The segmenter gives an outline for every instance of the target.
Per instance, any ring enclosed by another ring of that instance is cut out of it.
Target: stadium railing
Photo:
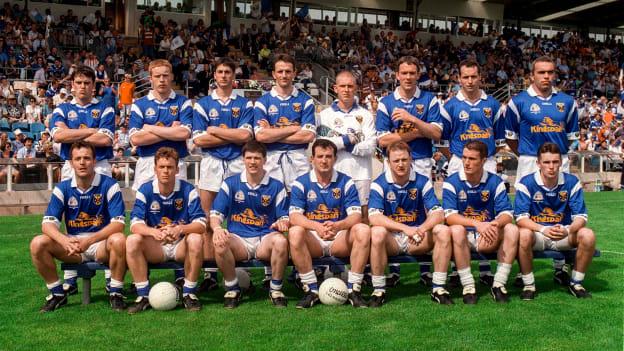
[[[81,264],[61,263],[61,270],[74,270],[78,272],[78,277],[82,279],[82,303],[85,305],[90,303],[91,295],[91,280],[95,275],[98,270],[105,270],[110,268],[107,265],[96,262],[86,262]],[[569,264],[575,261],[576,250],[562,251],[555,251],[547,250],[545,251],[534,251],[534,259],[563,259]],[[402,255],[398,256],[388,256],[388,263],[399,263],[403,264],[408,263],[431,262],[431,255]],[[349,264],[349,258],[327,257],[317,258],[312,260],[314,266],[336,266]],[[173,261],[168,261],[161,263],[148,265],[148,270],[169,269],[183,269],[185,264]],[[246,261],[237,262],[236,266],[241,268],[264,267],[270,267],[270,262],[254,259]],[[471,260],[497,260],[496,253],[488,254],[472,253]],[[218,268],[215,261],[204,261],[202,268]],[[596,250],[593,257],[600,257],[602,252]],[[292,260],[287,264],[294,267]]]

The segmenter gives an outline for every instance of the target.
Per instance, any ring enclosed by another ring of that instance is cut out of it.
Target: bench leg
[[[91,304],[90,303],[91,283],[91,278],[83,278],[82,300],[82,304],[85,305]]]

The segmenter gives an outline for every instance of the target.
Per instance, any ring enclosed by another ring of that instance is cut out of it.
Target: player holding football
[[[184,263],[185,274],[182,292],[184,307],[191,312],[201,310],[201,304],[196,296],[197,280],[203,260],[203,234],[206,228],[206,218],[201,206],[199,196],[193,185],[183,180],[175,179],[178,172],[179,155],[173,148],[163,147],[156,151],[154,158],[156,179],[145,183],[139,188],[131,215],[131,234],[127,239],[127,262],[136,287],[138,296],[135,304],[128,309],[129,314],[135,314],[150,308],[148,297],[150,288],[147,269],[149,263],[158,263],[173,260]]]
[[[497,269],[491,289],[492,296],[496,302],[508,302],[509,298],[505,287],[518,246],[518,228],[512,223],[513,213],[504,183],[496,174],[485,171],[484,167],[488,153],[487,145],[480,141],[474,140],[467,143],[464,147],[462,159],[463,163],[463,169],[447,178],[443,186],[443,203],[447,223],[451,228],[453,244],[453,252],[460,280],[463,287],[463,301],[467,304],[475,304],[477,300],[475,284],[470,268],[471,250],[480,253],[498,252],[498,258]]]
[[[453,304],[449,293],[445,288],[448,267],[452,252],[451,233],[449,228],[444,225],[444,212],[435,195],[431,181],[411,169],[411,151],[407,143],[399,141],[387,146],[388,169],[375,180],[371,187],[369,219],[373,226],[371,230],[371,254],[370,258],[374,291],[369,304],[370,307],[380,307],[386,300],[384,272],[388,255],[397,255],[401,254],[420,255],[433,251],[433,258],[435,273],[433,273],[433,285],[431,300],[440,304]]]
[[[200,179],[198,185],[202,206],[208,217],[214,200],[224,180],[232,174],[242,172],[244,168],[241,152],[242,145],[253,137],[253,106],[252,102],[233,93],[233,87],[236,67],[233,61],[227,57],[216,60],[214,78],[217,86],[211,95],[201,98],[193,107],[193,143],[202,149],[203,156],[200,167]],[[217,287],[216,274],[216,269],[206,268],[204,280],[200,287],[200,291],[207,291]],[[212,231],[209,225],[207,236],[204,245],[212,246]],[[212,250],[208,246],[206,250]]]
[[[575,264],[568,287],[568,291],[577,298],[587,298],[592,296],[582,285],[586,271],[592,260],[595,249],[595,234],[591,229],[586,227],[587,216],[582,189],[582,185],[576,176],[561,171],[562,160],[560,148],[557,144],[546,142],[538,149],[537,158],[538,172],[524,176],[516,186],[516,197],[515,201],[516,221],[520,229],[520,246],[518,255],[521,268],[524,287],[520,298],[524,300],[533,300],[536,295],[535,283],[532,268],[533,250],[551,250],[562,251],[577,248]]]
[[[265,146],[255,141],[251,141],[244,145],[242,152],[245,170],[226,179],[215,200],[210,216],[210,224],[214,233],[213,239],[216,261],[224,276],[226,293],[224,304],[225,308],[236,308],[239,304],[242,296],[235,270],[235,261],[244,261],[255,258],[271,263],[272,273],[269,298],[276,307],[287,307],[287,299],[281,290],[284,270],[288,262],[288,241],[284,234],[289,228],[288,211],[288,198],[283,183],[269,176],[263,168],[266,162],[267,152]],[[223,220],[227,220],[227,229],[222,228]]]
[[[537,150],[544,142],[553,142],[560,148],[562,158],[561,169],[565,172],[569,172],[569,164],[568,151],[570,143],[579,138],[579,125],[577,105],[573,97],[557,90],[553,86],[556,79],[556,67],[554,62],[550,57],[542,56],[533,61],[531,74],[532,82],[531,86],[525,91],[512,98],[508,104],[505,114],[505,126],[507,143],[514,152],[519,155],[516,177],[516,186],[524,176],[538,171],[537,160]],[[560,285],[569,285],[569,274],[563,270],[564,260],[553,260],[555,270],[554,279]]]
[[[87,261],[96,261],[109,264],[112,274],[109,293],[110,306],[115,310],[122,310],[126,307],[122,294],[124,276],[126,270],[124,224],[124,206],[120,188],[116,181],[95,171],[96,159],[96,151],[93,145],[83,141],[73,143],[68,152],[73,173],[72,178],[61,181],[53,190],[50,201],[42,222],[42,235],[35,236],[30,245],[31,258],[35,267],[44,280],[50,292],[45,304],[41,307],[40,312],[51,312],[67,303],[67,295],[56,272],[55,259],[70,263],[79,263]],[[67,233],[60,232],[60,221],[64,218]]]
[[[438,141],[442,135],[443,125],[438,101],[432,93],[419,90],[418,85],[418,80],[420,76],[419,63],[415,57],[405,56],[399,59],[397,77],[400,83],[399,87],[391,94],[382,98],[378,106],[375,125],[377,130],[379,146],[385,148],[396,141],[406,141],[412,151],[412,170],[431,179],[433,141]],[[431,285],[430,263],[425,263],[421,266],[421,282],[427,285]],[[398,265],[390,265],[391,276],[388,283],[392,286],[397,285],[400,278]],[[387,161],[384,166],[387,168]]]
[[[293,183],[289,210],[291,226],[288,237],[292,259],[304,286],[304,297],[297,303],[297,308],[310,308],[319,301],[317,279],[312,266],[312,258],[327,256],[345,257],[350,256],[351,269],[348,273],[348,300],[355,307],[366,307],[367,305],[361,294],[361,286],[364,268],[368,260],[370,249],[370,228],[361,222],[361,209],[355,183],[346,175],[334,170],[338,149],[330,140],[318,139],[313,143],[311,161],[314,170],[301,176]]]

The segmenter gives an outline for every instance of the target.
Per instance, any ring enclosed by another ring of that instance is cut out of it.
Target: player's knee
[[[187,249],[190,253],[194,253],[196,254],[202,251],[203,245],[203,236],[199,234],[195,233],[191,233],[191,234],[186,235],[185,239],[187,247]]]
[[[460,244],[465,244],[467,239],[466,238],[466,231],[464,227],[460,225],[452,225],[450,228],[452,238],[453,242]]]
[[[294,226],[289,229],[288,241],[291,248],[297,248],[302,247],[305,243],[305,229],[302,227],[298,226]]]
[[[523,228],[519,230],[519,245],[521,250],[528,250],[532,249],[535,240],[533,231],[529,229]]]
[[[143,237],[139,234],[132,234],[126,238],[126,252],[131,255],[136,253],[142,250]]]
[[[354,238],[358,243],[367,245],[370,243],[371,237],[370,229],[367,225],[363,224],[359,223],[361,224],[356,224],[353,228],[353,233],[355,236]]]
[[[435,245],[439,245],[444,248],[450,247],[452,243],[452,237],[450,228],[444,225],[436,225],[433,230],[436,239],[435,244]]]
[[[273,242],[272,253],[273,255],[282,256],[286,256],[288,252],[288,240],[285,236],[281,235],[279,235],[274,237]]]
[[[519,238],[519,231],[517,226],[511,223],[508,224],[504,226],[504,236],[505,240],[510,242],[513,243],[517,243]]]
[[[384,246],[385,244],[388,232],[387,231],[384,227],[376,226],[375,226],[371,228],[371,245],[374,247]]]
[[[35,237],[31,240],[30,246],[30,250],[33,255],[35,255],[42,252],[46,250],[50,243],[50,238],[46,235],[39,235]]]
[[[588,247],[593,247],[595,244],[595,236],[594,231],[588,228],[583,228],[579,230],[578,235],[579,246]]]
[[[107,240],[109,244],[110,251],[116,252],[119,253],[125,253],[126,245],[126,237],[121,233],[116,233],[112,235],[107,239]]]

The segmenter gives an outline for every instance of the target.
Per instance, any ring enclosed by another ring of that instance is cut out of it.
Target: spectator
[[[35,97],[30,97],[29,104],[26,106],[25,111],[26,121],[30,124],[37,122],[41,122],[43,121],[42,116],[42,109],[40,105],[36,101]]]
[[[3,117],[8,119],[9,123],[18,122],[25,122],[24,115],[24,109],[21,105],[17,104],[17,100],[14,94],[8,97],[8,104],[2,108],[2,113]]]
[[[34,145],[34,140],[30,137],[26,137],[24,140],[24,146],[17,151],[16,158],[19,159],[25,159],[36,158],[36,150],[33,145]]]
[[[9,141],[0,147],[0,159],[7,160],[15,157],[12,150],[12,145]],[[0,183],[6,183],[7,179],[7,175],[9,170],[9,166],[0,165]],[[20,179],[20,173],[17,167],[12,167],[12,180],[14,183],[18,183]]]
[[[130,74],[124,74],[124,81],[120,84],[119,89],[119,100],[121,108],[121,115],[123,119],[129,117],[135,91],[136,86],[135,85]]]
[[[19,129],[15,129],[17,130],[14,130],[15,140],[11,142],[13,145],[12,150],[17,150],[21,149],[24,145],[25,137],[24,133]]]

